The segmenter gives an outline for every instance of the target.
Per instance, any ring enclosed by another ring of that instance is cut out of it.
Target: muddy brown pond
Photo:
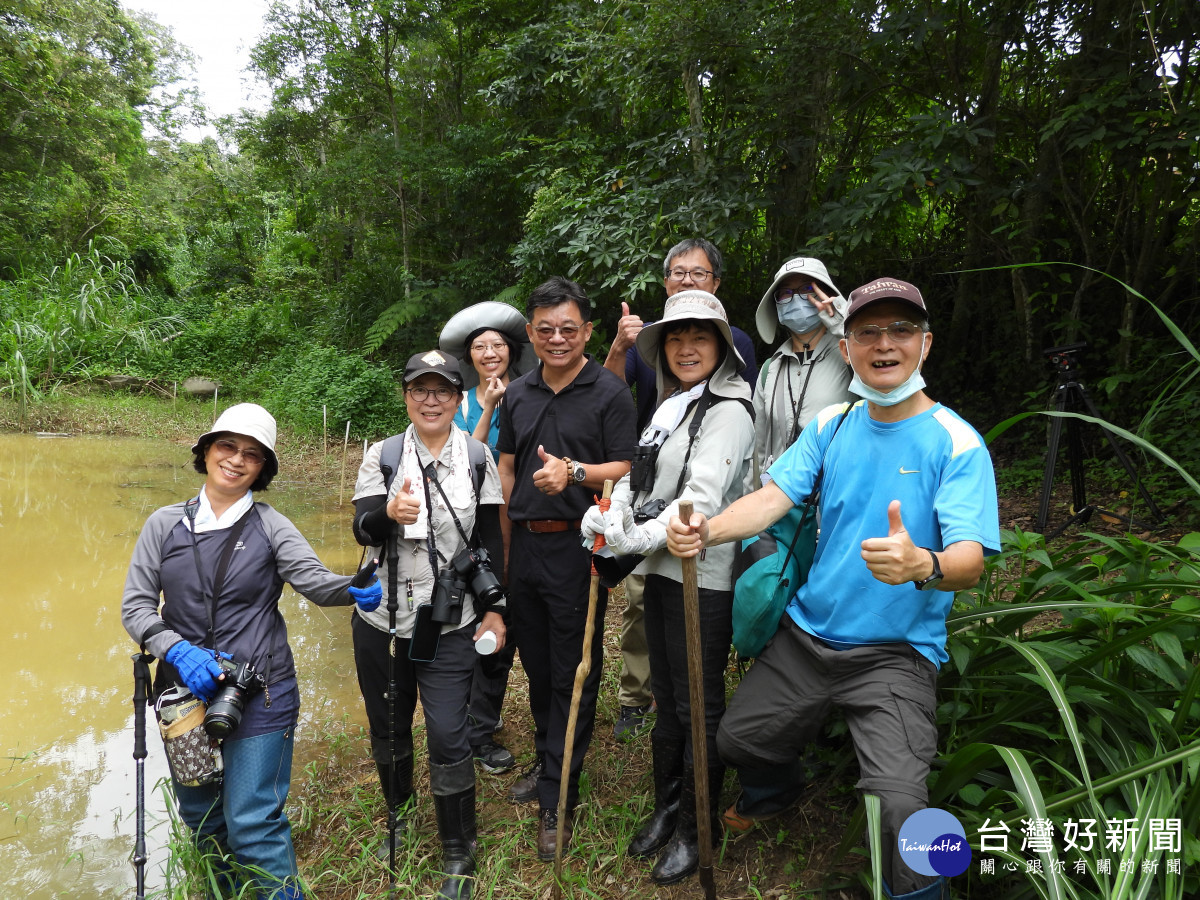
[[[0,895],[29,898],[131,897],[135,875],[130,860],[136,829],[135,763],[133,759],[133,644],[120,625],[120,600],[129,558],[143,522],[153,509],[196,494],[203,479],[192,470],[187,446],[135,439],[0,434],[0,655],[5,671],[0,706]],[[321,610],[286,587],[281,601],[299,671],[302,706],[293,779],[318,750],[317,739],[326,723],[365,722],[355,680],[347,609]],[[331,461],[325,485],[290,481],[285,448],[281,448],[281,473],[267,493],[257,495],[289,516],[332,570],[351,573],[360,554],[350,533],[349,490],[338,509],[337,468]],[[168,772],[151,711],[147,718],[146,800],[147,804],[148,894],[163,886],[169,833],[162,781]]]

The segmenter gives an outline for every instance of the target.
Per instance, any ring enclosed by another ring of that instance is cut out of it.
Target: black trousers
[[[423,708],[430,764],[438,765],[456,763],[471,755],[468,737],[467,705],[476,657],[472,640],[474,627],[469,625],[442,635],[435,661],[418,664],[408,659],[409,639],[398,638],[394,662],[397,687],[395,726],[398,747],[411,746],[413,717],[418,696]],[[391,720],[390,704],[387,696],[391,658],[389,651],[390,635],[366,622],[355,613],[352,617],[352,633],[357,676],[367,715],[373,752],[377,760],[386,762],[390,748]]]
[[[491,655],[477,656],[471,686],[469,706],[469,738],[472,747],[477,747],[489,741],[499,725],[510,672],[514,661],[516,649],[510,611],[506,608],[502,613],[507,633],[505,647]]]
[[[669,578],[652,574],[646,577],[644,598],[645,624],[651,671],[651,685],[658,709],[655,727],[656,736],[684,743],[686,763],[692,761],[691,716],[685,618],[682,584]],[[726,708],[724,675],[732,639],[732,592],[699,589],[700,638],[705,710],[705,728],[709,765],[718,763],[716,735]]]
[[[557,808],[564,753],[565,734],[576,670],[582,656],[590,586],[590,555],[581,545],[578,531],[536,534],[514,526],[509,557],[509,599],[521,662],[528,678],[530,705],[536,728],[535,747],[546,766],[537,786],[541,808]],[[578,776],[593,732],[597,698],[603,663],[603,626],[609,591],[599,586],[590,672],[584,684],[578,714],[567,801],[572,808],[578,801]]]

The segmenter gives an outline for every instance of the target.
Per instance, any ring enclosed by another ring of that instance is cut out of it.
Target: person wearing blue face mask
[[[849,399],[851,372],[838,350],[838,340],[842,335],[846,303],[819,259],[798,256],[785,262],[764,294],[756,313],[756,326],[764,342],[772,343],[780,326],[787,332],[787,338],[763,365],[754,394],[755,424],[755,461],[746,490],[759,488],[761,475],[792,444],[819,409]]]

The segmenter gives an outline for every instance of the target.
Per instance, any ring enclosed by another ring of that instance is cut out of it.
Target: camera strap
[[[426,498],[427,508],[432,510],[428,488],[429,480],[435,484],[450,514],[457,529],[465,544],[470,546],[471,542],[455,512],[436,474],[436,464],[432,462],[425,467],[426,485]],[[478,505],[478,492],[475,499]],[[434,530],[430,524],[430,533]]]
[[[435,581],[440,571],[437,557],[434,520],[433,522],[431,495],[429,489],[430,479],[437,483],[436,472],[436,464],[431,462],[423,470],[424,477],[422,480],[427,513],[427,533],[426,538],[431,572]]]
[[[213,579],[211,591],[207,589],[195,531],[195,519],[200,501],[198,496],[185,503],[185,513],[189,519],[192,545],[197,574],[208,618],[208,631],[203,644],[210,649],[215,649],[215,623],[216,599],[222,589],[231,558],[247,522],[254,510],[253,506],[229,528],[229,533],[224,544]]]

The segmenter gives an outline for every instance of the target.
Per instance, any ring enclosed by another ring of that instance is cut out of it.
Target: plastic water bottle
[[[493,631],[489,630],[483,633],[475,643],[475,650],[480,655],[490,655],[496,651],[498,642],[497,637]]]

